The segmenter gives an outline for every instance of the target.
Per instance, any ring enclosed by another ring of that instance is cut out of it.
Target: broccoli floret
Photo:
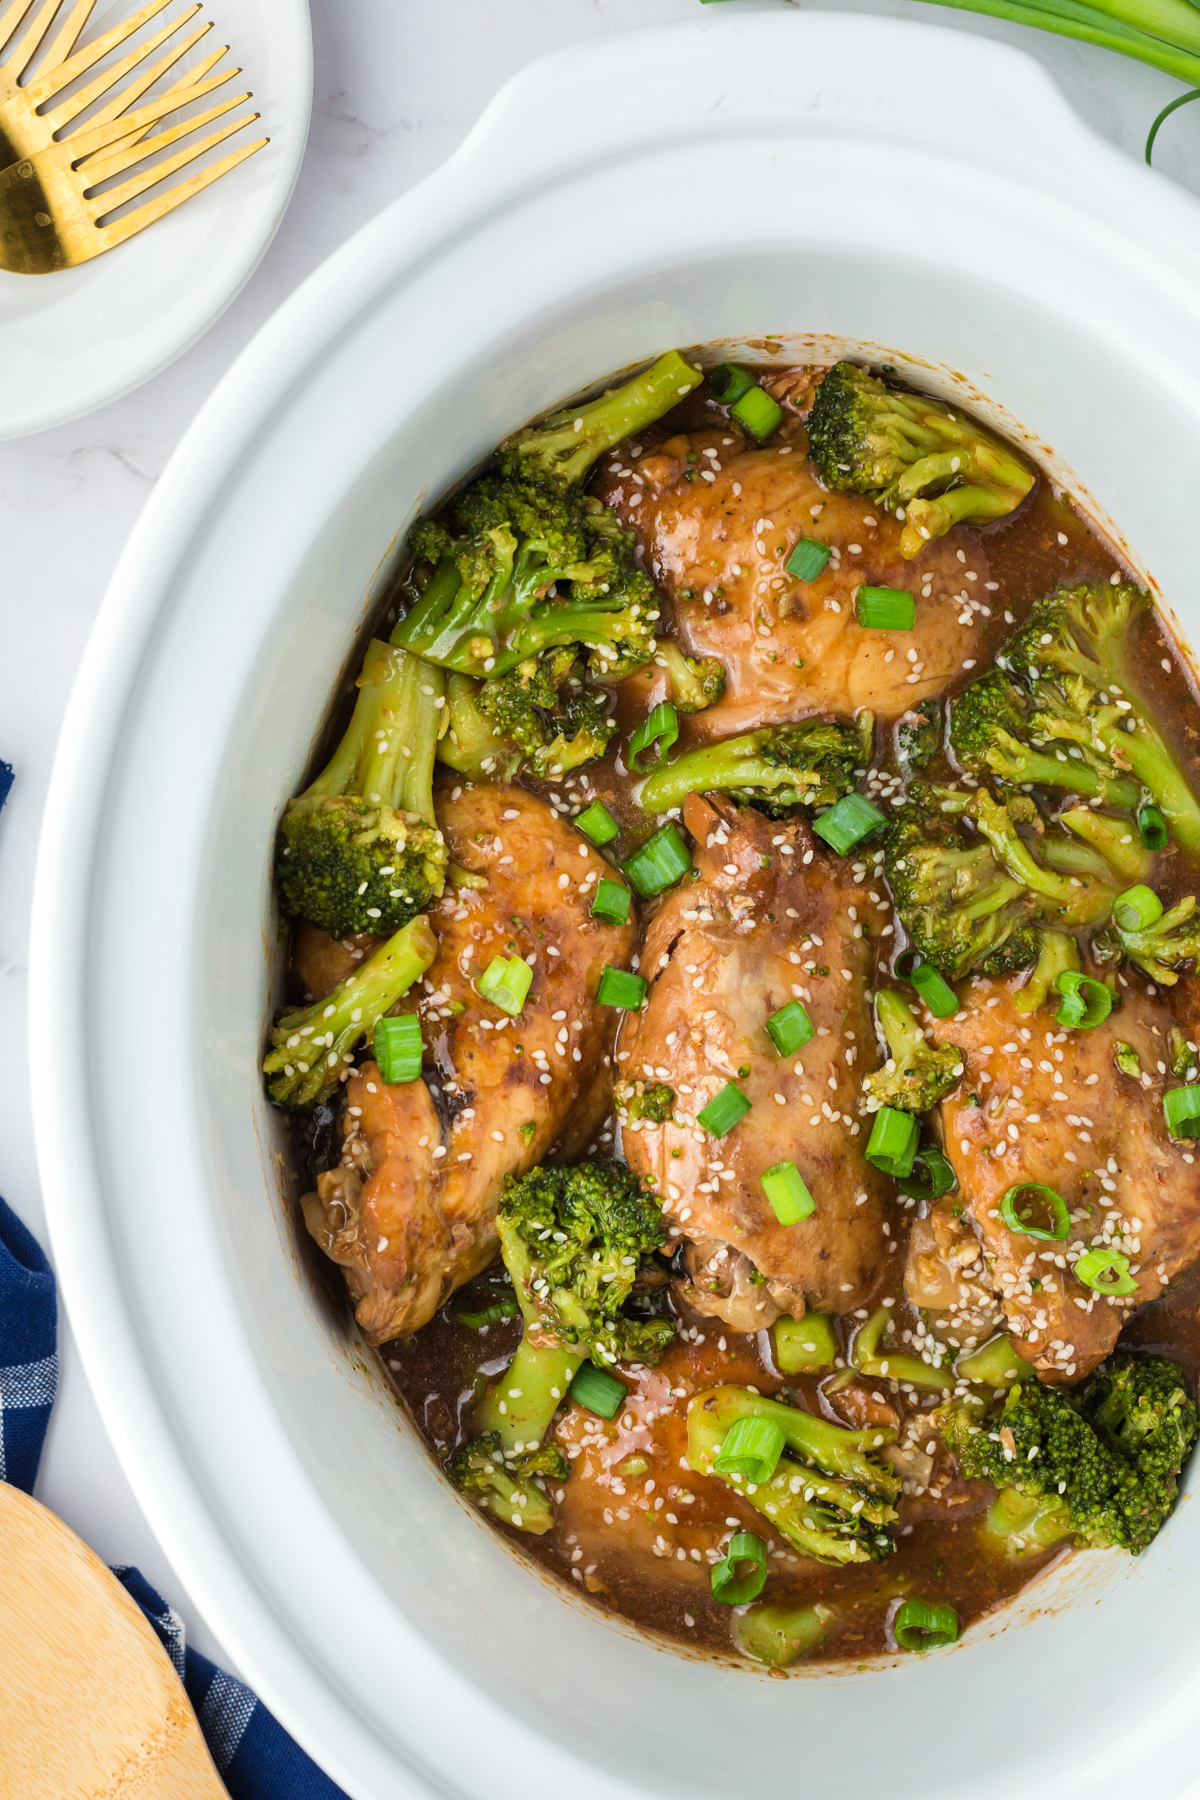
[[[984,788],[973,794],[965,812],[987,839],[999,863],[1036,898],[1042,918],[1064,927],[1098,922],[1109,916],[1116,891],[1111,885],[1092,876],[1063,876],[1039,863],[1017,829],[1022,805],[1032,809],[1032,803],[1020,799],[1003,806]]]
[[[881,1562],[896,1549],[890,1528],[897,1516],[894,1503],[901,1489],[898,1475],[875,1452],[896,1438],[893,1430],[877,1427],[854,1431],[732,1384],[695,1395],[688,1408],[688,1463],[695,1473],[716,1477],[747,1500],[800,1554],[834,1564]],[[780,1426],[786,1448],[768,1481],[750,1482],[745,1475],[716,1467],[726,1438],[738,1419],[763,1418]]]
[[[1154,983],[1167,986],[1177,984],[1179,966],[1200,957],[1200,922],[1195,896],[1184,897],[1150,925],[1126,930],[1115,917],[1110,926],[1093,941],[1092,952],[1099,962],[1109,962],[1122,955],[1139,966]]]
[[[624,1118],[658,1125],[672,1119],[675,1105],[674,1089],[664,1083],[651,1083],[638,1080],[618,1081],[615,1091],[616,1104]]]
[[[1039,953],[1038,904],[1034,895],[1000,865],[987,841],[968,840],[951,818],[913,805],[896,813],[885,838],[886,870],[896,909],[914,947],[952,983],[972,972],[1000,975],[1035,964]]]
[[[895,727],[896,757],[902,771],[906,774],[926,768],[941,748],[943,725],[943,704],[935,699],[927,699],[904,714]]]
[[[996,778],[1008,784],[1029,784],[1065,790],[1131,809],[1137,805],[1141,790],[1139,784],[1087,740],[1086,715],[1051,713],[1039,708],[1011,672],[1007,665],[994,668],[970,685],[952,705],[950,743],[961,766],[979,779]],[[1081,735],[1067,737],[1066,726]]]
[[[1130,584],[1103,583],[1059,590],[1035,604],[1021,630],[1005,646],[999,659],[1028,697],[1030,726],[1041,736],[1078,749],[1098,768],[1104,760],[1127,785],[1121,796],[1111,787],[1108,797],[1128,810],[1137,804],[1139,784],[1149,790],[1179,844],[1193,854],[1200,853],[1200,805],[1187,778],[1139,692],[1135,649],[1131,641],[1133,623],[1151,604],[1150,594]]]
[[[570,1472],[567,1458],[552,1444],[521,1455],[507,1454],[496,1432],[483,1434],[457,1448],[445,1463],[446,1472],[457,1487],[502,1522],[539,1536],[553,1527],[554,1514],[551,1502],[538,1478],[563,1481]]]
[[[666,666],[671,682],[673,703],[680,712],[687,714],[699,713],[716,703],[722,697],[725,687],[725,672],[722,664],[715,658],[687,658],[676,645],[668,640],[659,640],[655,660]]]
[[[585,684],[573,646],[551,650],[521,664],[507,676],[484,681],[475,696],[475,703],[496,734],[516,745],[523,754],[532,773],[540,778],[558,775],[603,756],[617,728],[617,720],[609,716],[607,696],[599,689]]]
[[[690,751],[652,772],[641,788],[639,803],[647,812],[660,813],[680,805],[690,792],[729,792],[782,811],[797,806],[828,806],[853,789],[865,766],[862,729],[852,721],[811,719],[800,723],[763,729]]]
[[[520,769],[524,758],[518,746],[495,729],[479,704],[479,694],[486,684],[454,671],[446,679],[447,729],[438,742],[437,758],[449,767],[473,780],[489,779],[501,783],[510,781]]]
[[[376,639],[370,643],[358,681],[358,697],[349,726],[325,771],[286,807],[278,834],[276,870],[281,904],[286,915],[302,917],[336,937],[354,933],[389,933],[426,908],[443,891],[447,852],[433,815],[432,772],[444,684],[443,673]]]
[[[335,1090],[359,1045],[373,1036],[377,1020],[391,1011],[434,960],[438,944],[425,916],[411,920],[325,998],[284,1015],[272,1033],[270,1050],[263,1062],[271,1099],[278,1105],[294,1108],[314,1106]]]
[[[1119,1546],[1137,1555],[1151,1542],[1172,1509],[1181,1469],[1200,1431],[1200,1418],[1187,1392],[1178,1365],[1160,1357],[1117,1354],[1076,1390],[1062,1390],[1031,1378],[1012,1386],[1001,1408],[981,1419],[976,1409],[956,1403],[935,1417],[965,1476],[988,1479],[1029,1499],[1061,1497],[1073,1535],[1086,1544]]]
[[[528,428],[507,439],[497,456],[500,467],[525,478],[532,472],[559,485],[580,483],[596,460],[607,450],[656,422],[699,385],[703,375],[672,349],[639,376],[593,400],[548,416],[540,426]]]
[[[899,549],[905,558],[914,559],[928,540],[943,536],[958,522],[984,523],[1011,513],[1031,491],[1035,473],[1002,443],[951,406],[916,393],[891,389],[865,369],[843,360],[823,377],[808,419],[810,456],[824,484],[835,490],[867,495],[905,520]]]
[[[931,1110],[956,1087],[965,1067],[961,1051],[952,1044],[932,1045],[927,1043],[916,1017],[904,998],[896,990],[880,989],[875,996],[877,1022],[887,1042],[889,1057],[883,1068],[865,1076],[862,1085],[871,1112],[887,1106],[917,1114]]]
[[[1048,929],[1043,933],[1037,962],[1027,982],[1018,989],[1013,997],[1015,1008],[1025,1013],[1035,1012],[1051,998],[1056,1006],[1061,1002],[1056,986],[1059,975],[1069,971],[1079,971],[1081,965],[1076,940],[1069,934]]]

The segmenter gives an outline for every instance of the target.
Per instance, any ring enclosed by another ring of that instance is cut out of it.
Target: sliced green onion
[[[692,858],[675,823],[667,823],[623,863],[622,870],[636,893],[644,898],[655,895],[674,885],[692,866]]]
[[[898,1645],[903,1649],[922,1653],[929,1649],[955,1642],[959,1635],[959,1619],[954,1609],[948,1606],[919,1600],[906,1600],[898,1608],[892,1623],[893,1634]]]
[[[507,958],[496,956],[477,980],[477,990],[481,996],[511,1016],[519,1015],[532,983],[532,969],[521,957]]]
[[[634,733],[630,741],[628,759],[629,769],[640,774],[666,760],[667,753],[679,736],[679,719],[675,707],[669,703],[663,702],[656,705]],[[658,755],[650,765],[643,765],[638,759],[655,744],[658,748]]]
[[[896,1178],[901,1193],[918,1200],[932,1200],[951,1190],[956,1184],[957,1179],[952,1166],[941,1150],[933,1146],[925,1146],[916,1152],[912,1174]]]
[[[619,825],[601,801],[594,801],[573,820],[577,828],[597,847],[605,845],[615,839],[619,832]]]
[[[415,1013],[397,1016],[384,1016],[377,1021],[374,1034],[374,1056],[384,1082],[389,1085],[407,1084],[417,1080],[421,1073],[423,1052],[420,1022]]]
[[[724,1559],[713,1566],[711,1572],[712,1597],[725,1604],[737,1607],[754,1599],[761,1593],[766,1581],[767,1563],[766,1545],[752,1533],[739,1532],[731,1539]],[[739,1573],[740,1567],[748,1563],[752,1565],[750,1573]]]
[[[713,1136],[721,1138],[752,1109],[752,1104],[734,1082],[728,1082],[697,1115],[698,1122]]]
[[[910,1113],[885,1106],[877,1112],[865,1154],[868,1161],[883,1172],[894,1177],[907,1177],[912,1172],[919,1136],[918,1120]]]
[[[783,565],[785,571],[796,579],[810,583],[822,572],[832,557],[832,551],[830,547],[814,539],[802,537],[796,543]]]
[[[577,1371],[568,1390],[569,1397],[581,1406],[607,1420],[613,1419],[628,1397],[628,1390],[620,1380],[589,1362],[584,1362]]]
[[[1122,929],[1130,932],[1146,928],[1162,916],[1164,910],[1160,900],[1153,890],[1144,884],[1137,884],[1118,895],[1113,903],[1113,912],[1117,925]]]
[[[1055,1190],[1043,1184],[1025,1183],[1010,1188],[1003,1196],[1000,1209],[1003,1222],[1011,1232],[1046,1241],[1060,1241],[1068,1235],[1070,1227],[1069,1212],[1063,1197]]]
[[[908,948],[899,953],[895,958],[893,964],[893,972],[897,978],[909,980],[915,970],[921,963],[921,954],[914,949]]]
[[[929,1010],[938,1018],[950,1017],[959,1010],[958,997],[934,966],[927,963],[921,963],[913,970],[909,979]]]
[[[478,1311],[456,1311],[455,1316],[459,1323],[473,1330],[479,1331],[505,1319],[518,1316],[519,1308],[514,1296],[507,1296]]]
[[[1093,1249],[1084,1253],[1073,1265],[1073,1272],[1082,1283],[1102,1295],[1126,1295],[1136,1290],[1137,1282],[1131,1274],[1127,1257]]]
[[[740,1475],[756,1485],[770,1482],[785,1446],[785,1435],[779,1424],[772,1418],[744,1416],[737,1419],[724,1438],[714,1464],[715,1471],[722,1476]]]
[[[720,404],[730,406],[756,385],[753,376],[743,368],[726,363],[713,367],[707,378],[708,393]]]
[[[1138,808],[1137,821],[1140,838],[1145,847],[1155,853],[1166,849],[1170,841],[1168,828],[1163,813],[1155,804],[1147,803]]]
[[[787,1057],[814,1037],[814,1028],[806,1009],[799,1001],[793,1000],[773,1014],[766,1022],[766,1030],[779,1054]]]
[[[774,399],[760,387],[754,386],[747,390],[730,408],[731,414],[758,440],[765,440],[778,428],[783,418],[782,410]]]
[[[1064,997],[1056,1015],[1057,1023],[1066,1029],[1092,1029],[1105,1021],[1112,1011],[1114,1000],[1111,990],[1103,983],[1091,977],[1072,971],[1064,971],[1057,976],[1056,988]]]
[[[1170,1135],[1176,1138],[1200,1138],[1200,1086],[1189,1085],[1168,1091],[1163,1097],[1163,1110]]]
[[[786,1226],[814,1213],[815,1202],[794,1161],[786,1158],[762,1174],[761,1184],[778,1221]]]
[[[875,832],[886,823],[885,815],[867,799],[857,792],[845,796],[831,808],[816,819],[812,829],[838,853],[844,855],[855,845]]]
[[[591,916],[605,923],[620,925],[628,922],[632,901],[631,891],[624,884],[603,878],[598,885],[591,911]]]
[[[597,1004],[634,1011],[639,1010],[645,999],[648,984],[644,977],[608,966],[602,972],[596,995]]]
[[[866,628],[890,631],[911,631],[915,625],[915,601],[911,591],[864,585],[858,588],[855,601],[857,621]]]

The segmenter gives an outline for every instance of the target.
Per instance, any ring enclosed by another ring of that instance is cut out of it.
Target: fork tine
[[[27,26],[23,34],[5,59],[9,71],[18,78],[32,60],[35,52],[59,8],[61,0],[42,0],[42,3]]]
[[[261,116],[257,111],[231,121],[196,144],[187,147],[115,188],[88,200],[93,217],[100,218],[112,213],[142,193],[155,186]],[[168,142],[206,122],[207,116],[165,135]],[[154,154],[156,144],[152,141],[143,154]],[[223,106],[214,110],[213,116],[228,109]]]
[[[25,90],[30,107],[38,107],[91,68],[163,10],[172,0],[148,0],[142,8],[84,47],[55,69],[31,82]],[[133,53],[102,83],[101,92],[119,78],[201,8],[197,2],[170,27],[153,38],[137,52]]]
[[[247,92],[227,98],[215,106],[152,137],[138,140],[131,144],[118,144],[89,161],[87,176],[90,185],[97,185],[155,155],[194,131],[198,130],[253,96]],[[146,185],[153,185],[162,178],[161,167],[157,166],[139,179]],[[230,132],[260,116],[256,113],[245,118],[229,128]],[[216,135],[199,148],[205,148],[220,140]],[[188,151],[186,160],[190,160],[199,153],[198,149]],[[108,207],[109,195],[100,197]],[[139,188],[125,198],[132,198]]]
[[[96,4],[96,0],[76,0],[76,4],[56,35],[43,58],[39,60],[39,74],[44,75],[64,62],[71,54]]]
[[[14,36],[34,4],[34,0],[5,0],[0,10],[0,48],[6,45]],[[4,66],[8,66],[6,58]]]
[[[116,64],[101,73],[83,89],[70,96],[44,115],[51,120],[56,133],[72,119],[85,111],[141,63],[199,9],[198,3],[188,13],[160,30]],[[136,100],[149,85],[183,56],[213,27],[209,20],[184,37],[155,65],[117,93],[103,111],[106,120]]]
[[[154,101],[113,121],[95,120],[63,140],[63,147],[73,152],[73,167],[79,169],[100,153],[114,151],[121,146],[135,142],[146,136],[150,126],[169,113],[203,96],[242,72],[240,67],[232,66],[208,80],[203,79],[230,47],[225,46],[212,53]]]
[[[267,136],[237,150],[158,198],[147,203],[125,218],[111,225],[97,227],[98,251],[111,249],[155,222],[213,183],[271,141]]]

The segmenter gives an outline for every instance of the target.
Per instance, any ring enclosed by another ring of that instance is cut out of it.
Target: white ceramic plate
[[[312,62],[308,0],[214,0],[194,21],[214,20],[214,27],[179,67],[181,73],[209,49],[228,42],[231,62],[244,71],[224,92],[251,90],[262,121],[234,137],[226,151],[264,135],[272,141],[242,165],[169,215],[116,249],[78,268],[35,277],[0,272],[0,439],[18,437],[80,417],[128,392],[164,368],[206,331],[234,298],[260,261],[283,216],[301,162],[311,110]],[[103,0],[84,34],[84,44],[136,10],[141,0]],[[182,1],[162,16],[167,20],[185,9]]]
[[[213,394],[156,487],[111,584],[65,725],[46,816],[30,963],[35,1126],[56,1262],[95,1393],[132,1484],[194,1599],[266,1701],[356,1800],[409,1797],[756,1800],[766,1786],[887,1793],[891,1800],[1180,1800],[1193,1795],[1200,1652],[1200,1510],[1190,1494],[1145,1557],[1092,1553],[945,1652],[783,1682],[676,1655],[618,1629],[542,1580],[449,1488],[357,1346],[321,1306],[285,1199],[279,1121],[264,1101],[258,1065],[270,991],[272,834],[389,557],[414,515],[519,423],[668,346],[780,333],[798,356],[872,355],[984,408],[1123,527],[1132,555],[1198,637],[1193,472],[1200,461],[1200,206],[1084,129],[1031,59],[961,33],[885,19],[724,8],[686,25],[603,42],[533,67],[505,90],[452,163],[351,240],[290,299]]]

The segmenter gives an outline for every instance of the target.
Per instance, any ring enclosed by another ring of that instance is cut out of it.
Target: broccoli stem
[[[454,671],[448,677],[446,694],[447,700],[448,728],[437,744],[437,759],[472,780],[487,779],[505,783],[517,772],[523,759],[521,751],[507,738],[496,732],[476,702],[481,682]]]
[[[506,1454],[532,1450],[547,1439],[556,1410],[565,1402],[570,1384],[585,1358],[579,1351],[557,1346],[544,1347],[532,1345],[524,1336],[508,1369],[490,1389],[481,1402],[476,1417],[476,1428],[480,1435],[495,1431]]]
[[[777,1320],[774,1327],[775,1360],[780,1371],[785,1374],[812,1372],[833,1367],[839,1354],[839,1347],[831,1319],[821,1314],[806,1313],[801,1320],[784,1315]]]
[[[307,1108],[334,1092],[357,1047],[373,1033],[377,1020],[390,1011],[433,962],[438,944],[425,915],[419,915],[399,930],[348,978],[316,1004],[284,1015],[272,1034],[272,1047],[262,1066],[269,1077],[271,1098],[279,1105]]]
[[[970,810],[978,826],[1009,873],[1030,891],[1052,902],[1056,917],[1064,924],[1076,925],[1096,922],[1108,916],[1116,893],[1112,887],[1100,882],[1060,877],[1037,862],[1017,832],[1006,810],[981,788],[973,798]]]
[[[1135,775],[1152,793],[1178,843],[1193,855],[1200,854],[1200,806],[1187,780],[1177,765],[1162,736],[1143,713],[1132,732],[1115,725],[1098,724],[1097,734],[1111,754],[1127,762]],[[1128,679],[1122,674],[1121,685],[1129,691]]]
[[[876,993],[875,1004],[877,1021],[884,1034],[890,1056],[901,1068],[908,1067],[926,1048],[924,1033],[907,1001],[897,990],[880,988]]]
[[[1028,1373],[1030,1367],[1015,1353],[1009,1333],[999,1333],[976,1350],[959,1358],[955,1367],[956,1375],[961,1379],[995,1388],[1008,1387]]]
[[[357,682],[358,696],[349,725],[328,765],[304,793],[303,798],[331,798],[351,793],[418,816],[431,825],[435,823],[432,795],[432,771],[438,735],[442,727],[440,700],[444,694],[445,678],[443,672],[394,645],[371,640]]]
[[[1046,1549],[1072,1534],[1073,1526],[1065,1500],[1055,1496],[1026,1496],[1011,1488],[1004,1488],[999,1493],[980,1529],[983,1546],[1006,1557],[1015,1557]]]
[[[879,1344],[889,1321],[889,1309],[881,1308],[858,1330],[849,1357],[850,1365],[864,1375],[898,1381],[934,1391],[947,1392],[955,1386],[955,1378],[949,1370],[938,1369],[919,1358],[902,1353],[879,1350]]]
[[[1023,1013],[1030,1014],[1038,1010],[1053,992],[1059,975],[1068,971],[1079,971],[1081,964],[1075,939],[1069,934],[1047,929],[1042,935],[1038,960],[1027,981],[1013,996],[1015,1007]]]
[[[1098,851],[1112,869],[1126,882],[1132,884],[1146,879],[1153,868],[1153,854],[1142,845],[1136,829],[1129,820],[1116,818],[1081,807],[1067,810],[1059,815],[1060,822],[1078,837]]]
[[[1041,843],[1042,856],[1047,864],[1057,873],[1078,876],[1107,883],[1112,881],[1114,871],[1103,856],[1089,844],[1048,835]]]
[[[734,1618],[732,1634],[737,1647],[746,1655],[771,1667],[784,1667],[817,1647],[821,1642],[828,1626],[837,1615],[835,1608],[819,1603],[814,1605],[798,1607],[755,1605]]]
[[[542,426],[527,430],[510,439],[505,448],[536,465],[541,472],[569,484],[581,481],[593,464],[606,450],[653,424],[700,384],[703,375],[672,349],[636,378],[588,403],[550,415]]]

